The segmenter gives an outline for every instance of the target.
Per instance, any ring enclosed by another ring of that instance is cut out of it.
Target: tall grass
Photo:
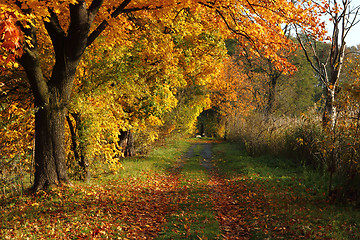
[[[295,160],[303,159],[312,160],[311,148],[312,144],[318,137],[321,131],[320,127],[320,120],[319,116],[315,116],[309,120],[311,118],[299,117],[277,116],[272,115],[266,116],[260,113],[255,113],[244,118],[239,116],[235,119],[229,119],[230,124],[227,125],[228,139],[232,141],[238,141],[243,143],[248,153],[253,156],[258,156],[268,154],[279,156],[283,155],[297,159]]]
[[[359,114],[357,118],[353,116],[354,112],[347,113],[343,112],[338,114],[337,125],[329,131],[323,129],[320,113],[313,110],[302,116],[298,117],[276,116],[266,116],[257,112],[244,118],[228,119],[227,130],[229,139],[235,141],[241,142],[251,156],[260,156],[268,154],[275,156],[283,156],[289,158],[295,163],[299,165],[305,165],[319,171],[326,171],[329,177],[327,185],[329,198],[344,201],[349,201],[353,204],[360,205],[360,166],[359,162],[360,142],[358,136],[360,135]]]

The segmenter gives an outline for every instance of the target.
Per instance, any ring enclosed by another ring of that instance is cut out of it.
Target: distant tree
[[[275,111],[281,114],[285,114],[296,115],[304,112],[316,102],[320,100],[320,96],[322,93],[322,89],[319,85],[318,80],[312,68],[308,62],[303,51],[301,49],[297,49],[294,54],[289,57],[289,62],[293,64],[297,69],[292,75],[288,75],[284,76],[280,79],[276,107]]]
[[[324,128],[332,129],[335,127],[337,114],[336,103],[336,94],[340,79],[340,76],[344,62],[344,56],[346,48],[346,39],[350,30],[358,23],[358,14],[360,9],[360,5],[356,5],[350,0],[330,0],[332,1],[320,2],[315,1],[314,4],[318,5],[325,16],[330,18],[332,30],[332,35],[330,39],[331,46],[326,53],[326,58],[321,58],[322,51],[321,50],[325,48],[319,48],[319,42],[314,39],[314,35],[308,31],[304,30],[301,35],[298,30],[297,38],[306,55],[307,59],[310,63],[320,81],[324,87],[325,103],[323,117],[323,124]],[[320,38],[319,41],[324,40]]]

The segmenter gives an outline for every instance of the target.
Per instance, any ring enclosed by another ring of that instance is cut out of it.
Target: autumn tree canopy
[[[313,11],[313,6],[305,5],[295,5],[290,1],[245,0],[201,1],[197,0],[181,1],[172,0],[164,1],[154,0],[150,1],[140,0],[109,1],[97,0],[90,1],[80,0],[50,1],[25,0],[0,0],[2,27],[5,23],[12,29],[1,27],[2,45],[1,53],[3,59],[10,59],[14,57],[24,70],[34,98],[35,116],[35,175],[34,190],[45,188],[50,185],[69,182],[65,161],[64,130],[65,118],[72,91],[75,75],[83,55],[87,48],[99,37],[105,37],[104,44],[111,46],[115,43],[127,44],[129,33],[137,30],[139,26],[135,24],[133,14],[138,14],[156,19],[163,27],[164,34],[172,30],[171,20],[175,16],[169,13],[179,12],[188,9],[198,16],[203,22],[203,26],[210,28],[215,26],[225,36],[238,37],[240,42],[254,50],[261,49],[264,56],[271,56],[275,64],[284,68],[289,66],[285,60],[277,54],[279,49],[293,48],[293,43],[284,36],[281,24],[292,22],[312,31],[314,36],[320,36],[323,32]],[[21,33],[17,29],[17,25],[21,29]]]

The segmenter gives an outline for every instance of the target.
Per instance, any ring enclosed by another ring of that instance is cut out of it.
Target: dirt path
[[[201,162],[200,163],[205,169],[209,171],[213,169],[213,165],[211,161],[212,155],[212,144],[210,143],[201,143],[200,146],[202,146],[202,150],[201,150],[200,154],[202,158]]]
[[[211,154],[212,143],[194,143],[172,168],[170,172],[177,174],[180,180],[181,192],[180,196],[178,199],[178,210],[168,217],[168,222],[164,229],[160,234],[157,239],[221,239],[221,233],[219,224],[216,218],[216,213],[214,212],[211,194],[211,189],[208,184],[210,179],[209,172],[213,169],[213,165],[211,161],[212,153]]]
[[[249,231],[250,231],[244,222],[240,214],[242,209],[235,198],[233,198],[233,193],[229,187],[226,183],[225,179],[218,174],[213,164],[212,159],[212,143],[195,143],[183,157],[189,158],[194,156],[194,148],[200,145],[201,149],[199,152],[200,158],[201,156],[200,165],[205,168],[210,180],[208,181],[207,186],[209,196],[212,201],[213,209],[216,219],[220,226],[222,239],[250,239]]]
[[[213,166],[211,161],[212,155],[212,144],[210,143],[194,143],[194,144],[190,146],[186,153],[179,159],[169,171],[174,173],[175,172],[180,172],[183,168],[186,161],[188,159],[195,157],[201,157],[200,164],[204,168],[209,171],[213,169]],[[200,152],[196,153],[195,153],[194,149],[198,147],[200,146],[202,150]]]
[[[171,170],[178,174],[182,185],[185,186],[186,191],[184,191],[180,202],[181,210],[171,217],[169,225],[173,225],[171,228],[172,233],[166,233],[159,239],[190,239],[198,237],[200,239],[251,239],[251,230],[246,222],[246,218],[242,217],[249,214],[245,212],[248,206],[248,202],[243,202],[235,196],[233,187],[229,181],[219,174],[213,162],[213,154],[212,150],[215,143],[207,142],[198,142],[193,144]],[[237,185],[237,191],[243,192],[247,192],[245,183]],[[189,217],[190,215],[197,216],[193,218]],[[211,217],[205,216],[206,215],[211,215]]]

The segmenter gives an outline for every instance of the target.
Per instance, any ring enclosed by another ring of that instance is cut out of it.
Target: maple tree
[[[265,56],[259,51],[257,56],[250,51],[246,48],[242,48],[244,57],[236,59],[237,61],[241,61],[244,69],[253,86],[261,91],[262,104],[263,106],[261,110],[259,107],[258,111],[263,111],[265,116],[268,117],[274,112],[277,92],[280,80],[286,75],[292,75],[296,69],[294,66],[286,68],[280,66],[270,57]],[[281,51],[280,50],[278,54],[282,57],[284,61],[290,62],[288,59],[290,54],[292,54],[295,49],[295,44],[289,52]]]
[[[213,79],[209,88],[212,92],[211,96],[212,102],[212,107],[219,107],[222,113],[227,113],[232,112],[232,109],[235,108],[242,109],[241,113],[244,114],[250,109],[254,109],[254,103],[251,101],[256,101],[252,94],[253,87],[250,82],[248,76],[244,72],[244,64],[240,61],[238,61],[238,56],[232,56],[224,61],[224,66],[221,72],[221,74],[218,79]]]
[[[25,1],[3,0],[1,4],[6,5],[14,14],[24,15],[24,20],[16,22],[20,25],[25,40],[22,45],[22,55],[16,59],[25,70],[34,97],[35,109],[35,179],[33,190],[38,190],[60,182],[68,183],[69,179],[65,162],[64,125],[67,108],[69,103],[76,71],[85,51],[102,33],[108,35],[109,43],[124,36],[132,29],[133,25],[129,13],[134,12],[166,18],[167,10],[184,9],[190,7],[202,13],[203,20],[217,23],[226,35],[229,31],[241,38],[247,38],[254,49],[264,49],[264,55],[273,56],[275,60],[282,60],[276,56],[277,50],[290,45],[290,41],[284,38],[280,25],[285,22],[292,21],[297,22],[309,27],[315,27],[317,21],[311,12],[311,8],[305,9],[284,0],[275,2],[261,1],[218,1],[214,2],[188,1],[183,2],[171,1],[139,1],[125,0],[120,3],[111,1],[94,0],[90,2],[82,0],[71,0],[58,2],[36,1]],[[44,52],[48,53],[46,58],[41,57]],[[322,30],[318,29],[320,35]]]
[[[184,83],[176,88],[175,93],[177,101],[177,106],[170,112],[166,116],[164,123],[174,127],[173,131],[182,135],[194,133],[196,125],[197,118],[202,111],[210,107],[211,101],[209,87],[219,76],[226,53],[223,38],[217,30],[206,28],[200,31],[198,29],[204,28],[200,16],[193,16],[189,14],[190,21],[188,21],[188,26],[179,25],[179,32],[183,32],[189,27],[196,29],[197,31],[193,31],[181,36],[177,36],[177,42],[176,46],[180,51],[179,64]]]
[[[235,116],[245,116],[247,115],[256,108],[256,99],[253,94],[254,87],[250,82],[248,76],[244,72],[244,68],[242,62],[238,61],[238,56],[230,56],[223,61],[223,67],[217,78],[212,79],[208,87],[211,101],[210,109],[201,113],[198,120],[199,121],[198,128],[200,134],[204,134],[207,136],[212,136],[227,137],[226,134],[234,134],[225,131],[229,130],[225,126],[230,123]]]

